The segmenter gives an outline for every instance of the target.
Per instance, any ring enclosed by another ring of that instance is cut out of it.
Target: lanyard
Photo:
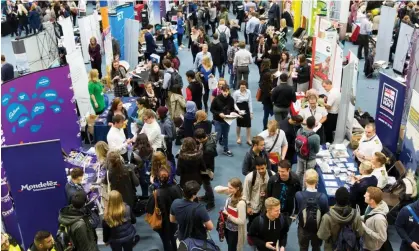
[[[313,113],[311,109],[312,108],[309,108],[310,112],[313,117],[315,117],[316,112],[316,108],[314,111],[314,115]]]
[[[369,139],[367,139],[361,142],[364,143],[369,142],[373,140],[376,136],[375,134],[374,136]]]

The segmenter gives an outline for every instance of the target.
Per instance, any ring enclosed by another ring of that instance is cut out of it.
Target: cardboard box
[[[361,139],[362,135],[363,134],[353,134],[351,140],[350,139],[351,148],[354,149],[358,148],[360,139]]]

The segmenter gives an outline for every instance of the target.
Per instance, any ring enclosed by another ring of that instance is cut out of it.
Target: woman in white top
[[[240,138],[241,127],[246,127],[247,144],[251,147],[251,119],[253,119],[253,112],[252,105],[251,90],[247,89],[248,83],[244,80],[239,81],[239,89],[233,93],[234,104],[235,110],[242,116],[239,118],[237,118],[237,126],[236,130],[237,138],[237,144],[241,144],[241,136]]]
[[[263,131],[258,135],[264,138],[265,146],[265,150],[268,152],[272,171],[277,172],[277,165],[280,160],[284,160],[288,149],[288,142],[286,138],[285,132],[279,128],[278,122],[275,120],[270,120],[267,126],[267,130]]]
[[[144,125],[140,133],[145,133],[146,134],[151,145],[154,151],[161,151],[165,148],[162,134],[161,133],[161,129],[156,119],[156,115],[154,111],[150,109],[148,109],[144,111],[143,116]]]
[[[220,186],[216,186],[214,189],[217,193],[230,195],[229,196],[226,201],[223,212],[225,221],[225,236],[227,241],[228,247],[228,251],[242,251],[245,244],[246,236],[247,236],[246,229],[246,202],[242,198],[243,190],[242,181],[238,178],[231,178],[228,183],[228,187]]]
[[[373,170],[372,175],[373,175],[377,178],[378,182],[377,186],[381,189],[383,189],[388,183],[388,176],[385,164],[387,164],[389,160],[383,153],[379,152],[375,152],[371,161],[373,168]]]
[[[316,119],[316,123],[315,127],[317,128],[316,132],[320,137],[321,144],[325,144],[324,130],[322,125],[327,119],[327,115],[328,113],[325,107],[322,107],[318,105],[318,96],[313,94],[308,96],[308,103],[309,101],[308,107],[304,108],[300,113],[304,120],[302,125],[306,125],[306,121],[308,117],[312,116]]]

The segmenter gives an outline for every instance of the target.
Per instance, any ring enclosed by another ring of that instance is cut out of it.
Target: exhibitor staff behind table
[[[365,126],[365,130],[359,142],[359,147],[355,150],[354,150],[353,154],[356,158],[355,160],[358,164],[359,165],[361,161],[370,160],[373,158],[375,152],[381,152],[383,148],[382,144],[377,134],[376,133],[376,127],[374,123],[370,123]]]

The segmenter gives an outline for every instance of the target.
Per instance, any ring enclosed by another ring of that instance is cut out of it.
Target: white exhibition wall
[[[135,67],[138,63],[138,57],[139,53],[138,46],[138,40],[132,38],[137,38],[139,37],[139,33],[140,27],[139,21],[131,19],[125,19],[124,32],[124,34],[125,38],[131,38],[129,39],[125,39],[125,44],[124,49],[125,60],[133,67]]]
[[[394,58],[393,69],[401,73],[403,72],[404,65],[405,63],[406,55],[410,46],[412,36],[414,29],[414,27],[403,22],[401,22],[399,34],[397,42],[397,45]]]
[[[68,55],[69,54],[73,53],[76,49],[75,39],[74,34],[74,30],[72,22],[70,17],[67,17],[67,18],[60,20],[59,23],[61,25],[63,33],[63,45],[66,49]]]
[[[100,30],[99,21],[98,16],[96,11],[94,14],[88,16],[82,17],[78,19],[80,32],[80,40],[82,48],[84,63],[86,63],[90,62],[90,57],[88,52],[88,48],[90,41],[91,37],[95,37],[98,42],[101,46],[102,49],[103,47],[102,41],[102,36],[100,32]]]
[[[386,6],[381,6],[381,17],[386,17],[380,19],[377,38],[376,47],[376,54],[373,62],[379,61],[383,61],[388,62],[393,33],[393,29],[395,22],[397,14],[396,9]]]

